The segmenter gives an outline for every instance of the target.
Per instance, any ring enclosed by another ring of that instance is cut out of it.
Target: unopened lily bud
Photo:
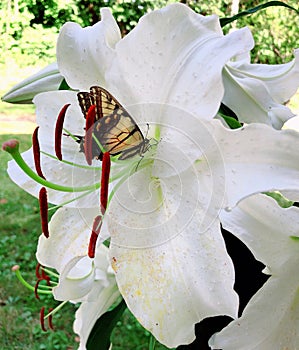
[[[35,74],[27,78],[21,82],[16,85],[3,96],[2,99],[3,101],[11,103],[24,104],[31,104],[34,96],[41,92],[54,91],[59,89],[64,79],[60,73],[58,69],[57,63],[56,62],[49,65]]]

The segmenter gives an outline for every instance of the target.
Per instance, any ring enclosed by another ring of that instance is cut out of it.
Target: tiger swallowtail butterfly
[[[108,91],[101,87],[97,86],[92,86],[89,92],[79,92],[77,95],[80,107],[85,118],[89,108],[93,105],[95,105],[95,112],[96,118],[93,133],[105,151],[110,153],[113,156],[121,154],[118,159],[123,160],[128,159],[137,155],[143,156],[141,155],[149,149],[149,140],[144,137],[138,126],[130,115],[125,109]],[[99,146],[95,140],[93,140],[92,150],[93,156],[101,160],[103,154]],[[83,146],[84,138],[80,137],[81,150],[83,150]]]

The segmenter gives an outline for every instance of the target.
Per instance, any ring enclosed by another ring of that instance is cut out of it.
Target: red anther
[[[59,160],[62,160],[62,154],[61,145],[63,128],[64,120],[66,113],[67,109],[69,108],[70,104],[65,104],[60,111],[56,122],[55,131],[55,151],[56,155]]]
[[[110,156],[109,152],[106,152],[103,154],[102,165],[101,181],[100,198],[101,212],[103,216],[105,212],[107,207],[108,199],[108,194],[109,180],[111,163]]]
[[[51,285],[50,281],[50,277],[45,273],[43,269],[42,270],[42,279],[46,281],[47,285],[50,286]]]
[[[92,164],[93,155],[92,154],[92,150],[93,138],[92,138],[94,127],[95,120],[96,116],[95,105],[91,105],[86,115],[85,135],[84,142],[84,152],[87,163],[90,165]]]
[[[52,315],[49,315],[48,318],[48,325],[51,330],[55,330],[54,329],[52,321]],[[51,313],[53,310],[53,308],[50,308],[48,311],[48,313]]]
[[[34,159],[35,167],[38,175],[43,178],[45,179],[45,177],[41,169],[40,156],[40,148],[38,138],[38,132],[39,126],[37,126],[33,133],[32,138],[32,142]]]
[[[38,299],[40,299],[38,293],[38,289],[39,283],[40,283],[42,279],[38,279],[35,285],[34,292],[36,299],[40,300]]]
[[[44,332],[48,331],[47,330],[45,327],[44,321],[44,317],[45,307],[42,307],[40,311],[40,321],[41,327]]]
[[[102,216],[98,215],[94,220],[93,225],[91,236],[89,242],[88,251],[88,255],[90,258],[94,258],[97,239],[102,225]]]
[[[42,279],[42,276],[40,272],[41,270],[42,265],[39,263],[37,263],[36,267],[35,272],[37,279]]]
[[[42,187],[39,193],[40,214],[41,219],[42,231],[46,238],[50,237],[49,236],[48,223],[48,206],[47,195],[47,191],[45,187]]]

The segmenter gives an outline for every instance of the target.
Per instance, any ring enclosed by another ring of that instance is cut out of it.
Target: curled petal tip
[[[19,147],[19,141],[15,139],[10,139],[12,140],[5,141],[2,145],[2,150],[6,151],[10,153],[13,151],[18,149]]]

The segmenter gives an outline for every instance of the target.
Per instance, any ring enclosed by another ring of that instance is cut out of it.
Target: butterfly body
[[[90,87],[90,92],[82,92],[78,93],[78,98],[80,106],[85,117],[89,109],[93,105],[95,105],[95,112],[94,135],[102,147],[98,145],[96,141],[93,141],[92,150],[93,156],[102,159],[103,151],[102,153],[101,147],[113,156],[120,155],[118,159],[123,160],[128,159],[137,155],[143,156],[141,155],[149,149],[149,140],[145,138],[138,126],[130,115],[120,103],[106,90],[97,86]],[[80,144],[84,143],[84,139],[82,139]],[[82,145],[80,150],[83,150]]]

